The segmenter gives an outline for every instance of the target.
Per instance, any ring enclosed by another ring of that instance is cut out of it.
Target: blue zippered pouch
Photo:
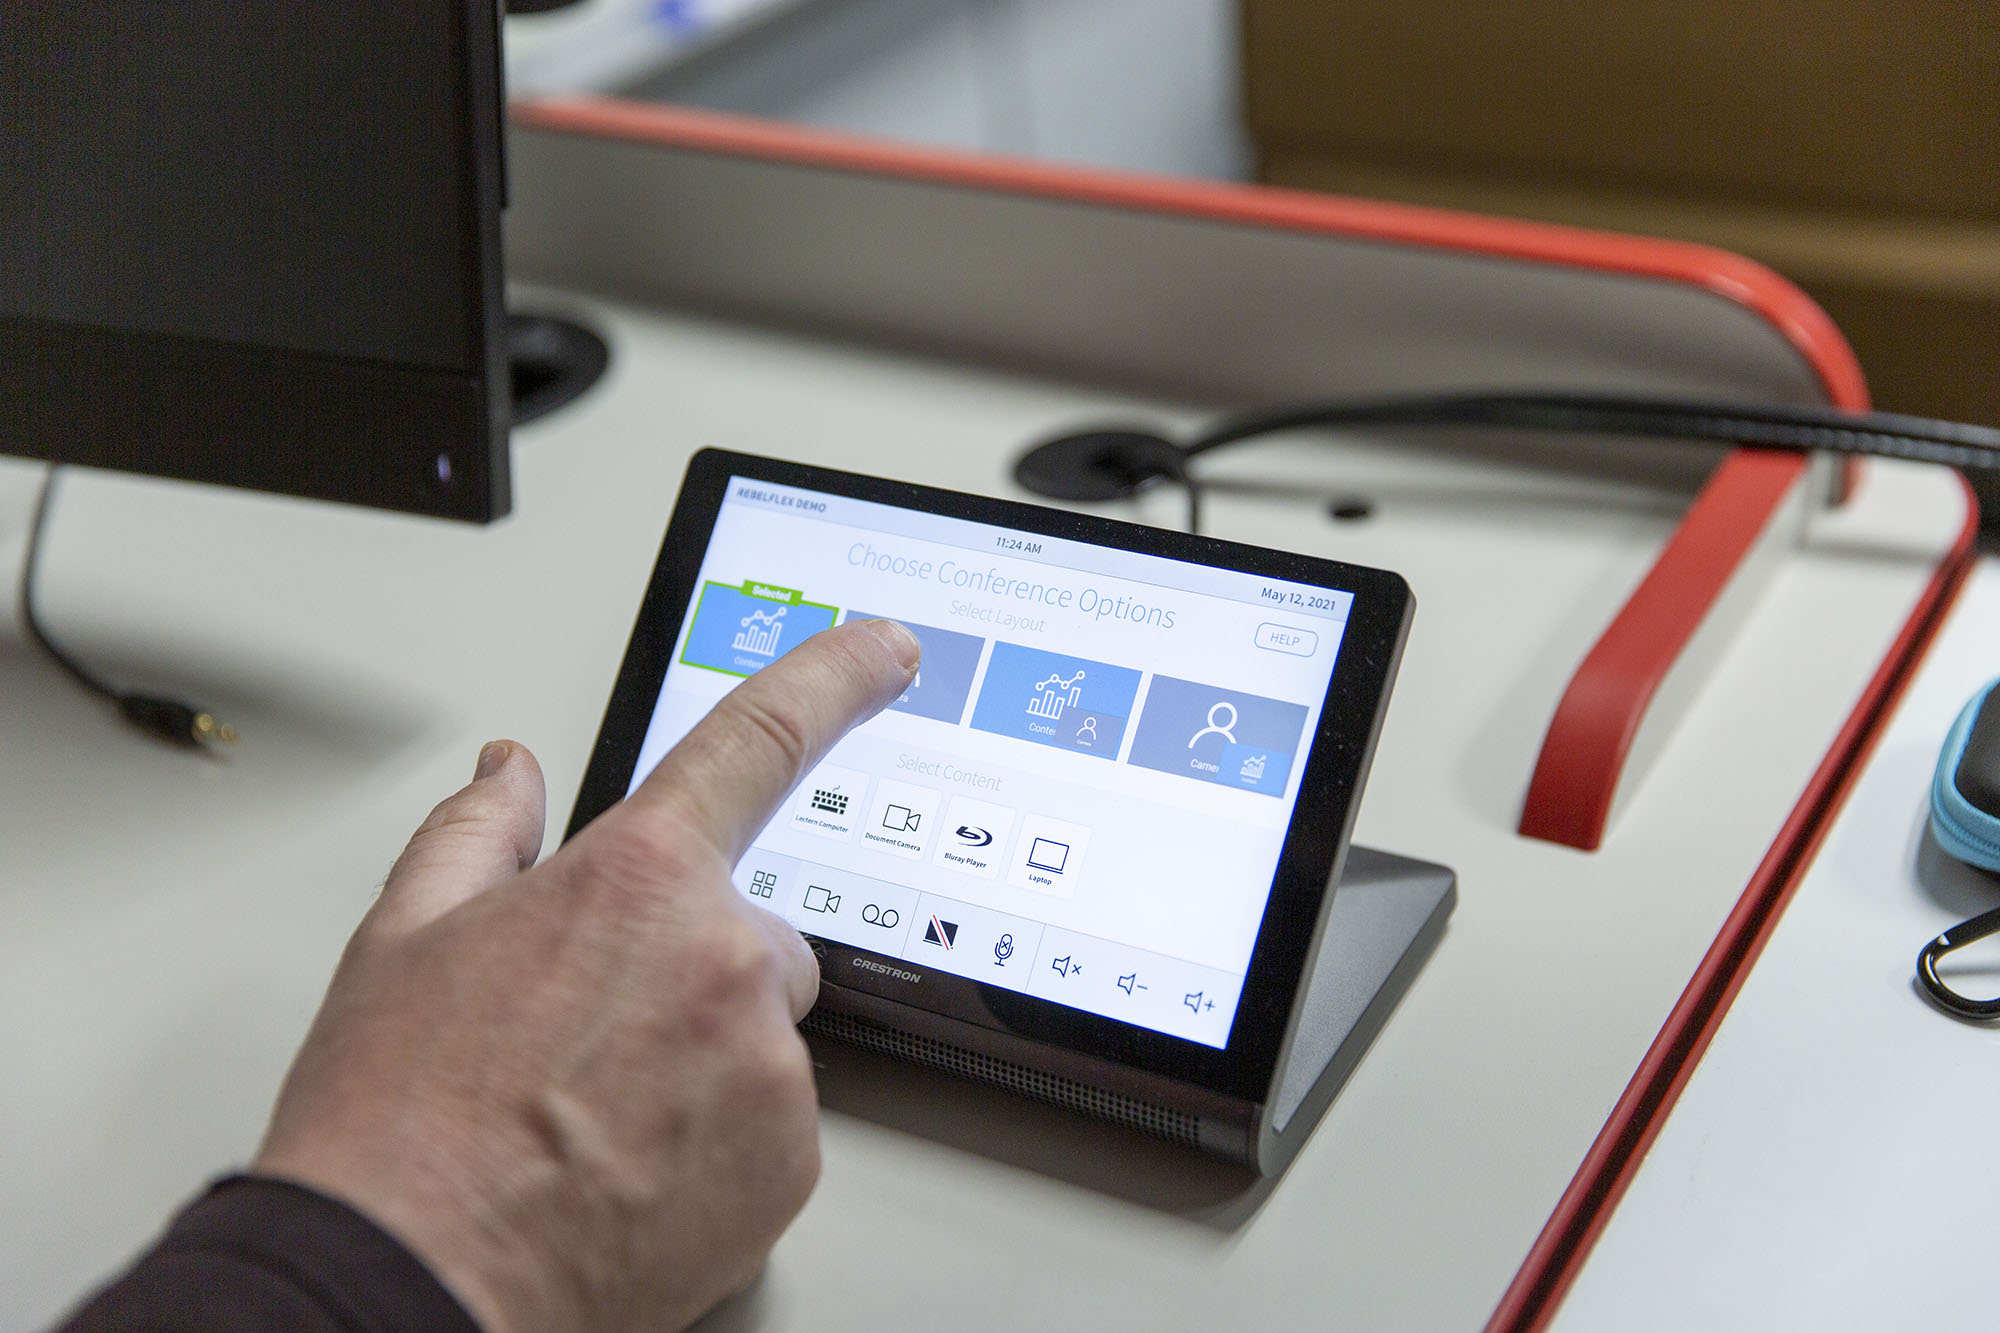
[[[2000,690],[1995,680],[1974,695],[1957,717],[1941,750],[1931,790],[1931,828],[1939,846],[1951,855],[1984,870],[2000,872]]]

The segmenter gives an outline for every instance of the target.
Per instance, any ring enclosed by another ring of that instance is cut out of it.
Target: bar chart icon
[[[788,608],[780,607],[774,609],[753,611],[739,621],[739,631],[732,641],[732,647],[738,650],[769,657],[775,655],[783,627],[783,619]]]

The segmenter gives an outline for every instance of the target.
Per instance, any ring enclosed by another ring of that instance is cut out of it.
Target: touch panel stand
[[[1434,948],[1456,903],[1456,874],[1447,867],[1359,845],[1350,846],[1336,886],[1318,957],[1306,982],[1290,1047],[1274,1082],[1274,1092],[1261,1118],[1255,1166],[1268,1175],[1288,1164],[1352,1072]]]
[[[1294,1032],[1264,1101],[1245,1102],[948,1020],[832,983],[824,983],[821,1002],[802,1024],[808,1033],[851,1043],[1112,1121],[1240,1162],[1265,1175],[1277,1174],[1292,1159],[1354,1069],[1435,946],[1456,901],[1455,874],[1447,867],[1353,845],[1337,883],[1316,961],[1296,1000]]]

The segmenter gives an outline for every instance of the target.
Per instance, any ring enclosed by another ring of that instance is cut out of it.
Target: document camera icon
[[[889,804],[883,812],[881,823],[884,828],[897,832],[912,832],[917,830],[921,816],[906,806],[899,804]]]

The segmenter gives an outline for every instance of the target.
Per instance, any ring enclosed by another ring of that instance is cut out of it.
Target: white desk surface
[[[1991,1247],[1994,1185],[2000,1178],[2000,1141],[1992,1131],[2000,1084],[1993,1025],[1956,1021],[1932,1007],[1916,989],[1913,960],[1928,938],[2000,902],[2000,883],[1943,855],[1927,835],[1929,784],[1947,728],[1973,692],[2000,675],[2000,561],[1988,557],[1975,572],[1788,908],[1553,1324],[1562,1333],[1591,1329],[1987,1330],[1994,1326]],[[1967,993],[1993,995],[1992,949],[1956,954]]]
[[[1463,899],[1439,950],[1290,1173],[1266,1188],[1175,1150],[939,1076],[854,1055],[823,1068],[825,1177],[756,1289],[713,1316],[714,1327],[874,1329],[890,1309],[963,1328],[1478,1327],[1488,1314],[1960,520],[1957,483],[1915,465],[1872,465],[1857,503],[1818,520],[1598,854],[1519,839],[1512,827],[1548,714],[1575,664],[1645,568],[1701,474],[1678,453],[1633,449],[1617,469],[1537,471],[1497,455],[1289,444],[1243,451],[1210,506],[1216,533],[1399,568],[1416,587],[1420,611],[1360,822],[1360,840],[1455,865]],[[516,435],[516,514],[485,530],[130,478],[78,474],[67,484],[49,535],[41,596],[58,633],[103,670],[191,690],[244,728],[240,754],[214,763],[137,740],[13,637],[0,646],[0,1327],[35,1327],[130,1255],[205,1178],[246,1158],[343,941],[411,827],[468,774],[481,741],[508,734],[534,747],[549,777],[552,828],[564,821],[687,455],[702,444],[766,452],[1000,495],[1021,442],[1134,402],[1095,390],[840,347],[682,316],[591,305],[614,343],[610,380],[568,412]],[[39,469],[0,462],[0,549],[17,548]],[[1311,496],[1360,489],[1381,503],[1376,519],[1340,527]],[[1114,511],[1172,524],[1179,502],[1164,494]]]

